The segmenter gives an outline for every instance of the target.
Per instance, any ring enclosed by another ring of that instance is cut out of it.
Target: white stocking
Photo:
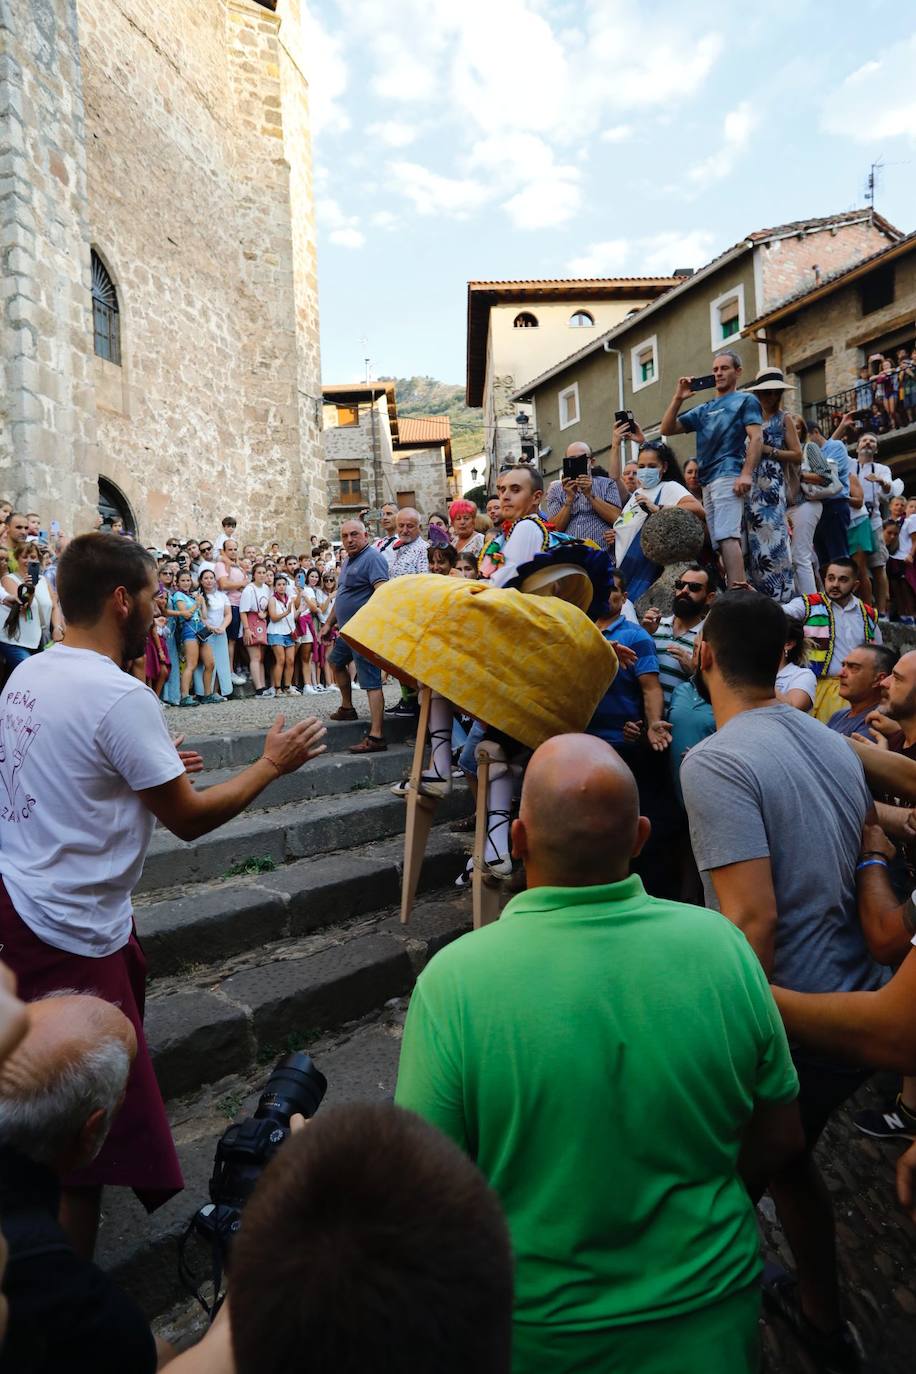
[[[486,862],[493,862],[507,856],[510,850],[509,834],[511,812],[515,780],[512,768],[496,763],[491,765],[487,801],[487,831],[484,858]]]
[[[454,715],[454,705],[437,692],[432,692],[429,723],[429,731],[431,748],[428,775],[434,776],[441,781],[450,781],[452,772],[452,727]]]

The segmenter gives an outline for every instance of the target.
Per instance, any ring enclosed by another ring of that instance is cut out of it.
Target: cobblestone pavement
[[[266,732],[278,714],[283,714],[288,724],[311,715],[326,718],[341,705],[340,693],[336,690],[317,695],[286,697],[267,699],[251,697],[233,698],[219,704],[186,708],[166,706],[163,713],[171,734],[183,733],[189,736],[215,736],[261,728]],[[353,704],[359,715],[368,724],[369,714],[365,693],[355,687],[353,694]],[[398,683],[390,683],[384,689],[386,706],[395,704],[401,695]]]

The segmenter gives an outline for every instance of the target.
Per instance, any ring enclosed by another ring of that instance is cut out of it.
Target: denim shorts
[[[292,635],[288,634],[282,634],[268,631],[267,636],[267,642],[268,646],[281,647],[294,647],[294,640]]]
[[[342,637],[337,637],[326,659],[331,666],[344,669],[352,662],[356,665],[357,682],[364,691],[380,690],[382,686],[382,678],[380,669],[353,649]]]
[[[703,486],[703,503],[707,516],[707,524],[710,540],[714,547],[728,539],[740,539],[742,535],[742,523],[744,512],[744,498],[736,495],[733,489],[737,474],[731,474],[715,478]]]

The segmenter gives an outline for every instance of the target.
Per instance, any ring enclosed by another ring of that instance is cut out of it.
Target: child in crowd
[[[430,573],[448,575],[455,569],[459,556],[453,546],[434,544],[428,549],[428,565]]]
[[[285,572],[279,572],[275,575],[273,590],[268,602],[268,624],[267,643],[273,650],[272,684],[275,695],[298,695],[296,688],[292,685],[296,653],[295,637],[298,593],[291,585]]]
[[[469,580],[479,580],[477,557],[471,554],[465,553],[461,553],[457,555],[456,565],[451,571],[451,575],[465,578]]]

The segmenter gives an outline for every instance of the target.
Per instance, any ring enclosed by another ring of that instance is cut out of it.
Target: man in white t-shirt
[[[121,667],[141,654],[154,616],[158,581],[155,562],[139,544],[110,535],[86,534],[72,541],[58,563],[58,595],[67,626],[65,642],[24,662],[11,674],[0,700],[0,878],[0,945],[26,1002],[63,988],[89,991],[120,1006],[137,1031],[138,1051],[122,1106],[103,1149],[93,1163],[64,1181],[63,1219],[79,1253],[91,1256],[103,1183],[131,1186],[150,1210],[184,1186],[142,1028],[146,962],[133,930],[131,897],[157,819],[181,839],[193,841],[237,815],[278,775],[293,771],[321,751],[322,725],[313,717],[283,731],[281,716],[267,736],[262,758],[226,782],[196,792],[185,769],[201,767],[198,755],[178,756],[153,692]]]

